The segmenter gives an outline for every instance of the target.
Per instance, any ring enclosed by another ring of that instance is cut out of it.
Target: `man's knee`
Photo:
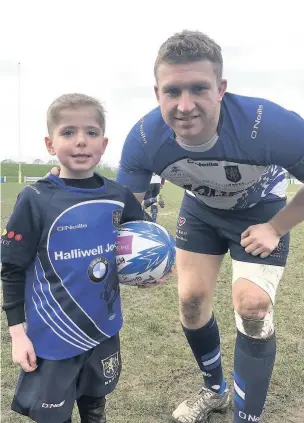
[[[240,316],[249,319],[254,319],[259,320],[264,318],[272,309],[272,304],[270,299],[267,293],[262,291],[262,289],[257,287],[258,293],[253,294],[252,291],[245,291],[241,290],[236,296],[234,302],[236,311],[238,312]]]
[[[259,287],[247,280],[240,279],[234,287],[233,301],[235,310],[236,326],[240,332],[252,338],[265,339],[269,338],[274,333],[273,306],[271,300],[268,294]]]
[[[187,325],[194,325],[198,323],[200,319],[204,309],[204,304],[205,298],[204,294],[190,294],[186,296],[179,297],[180,306],[180,310],[182,318]]]

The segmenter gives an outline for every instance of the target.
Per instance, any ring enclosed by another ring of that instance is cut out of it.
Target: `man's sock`
[[[274,333],[270,339],[256,339],[248,337],[238,331],[237,336],[235,349],[234,372],[234,423],[244,423],[244,421],[255,422],[259,422],[263,410],[275,360],[276,350],[276,338]]]
[[[206,387],[219,394],[223,393],[226,387],[226,382],[223,378],[223,375],[221,362],[220,341],[220,336],[216,320],[213,315],[210,320],[206,325],[199,329],[188,329],[183,327],[184,332],[196,360],[203,375],[205,384]]]

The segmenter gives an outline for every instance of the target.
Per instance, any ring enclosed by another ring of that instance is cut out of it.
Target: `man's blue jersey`
[[[25,295],[25,311],[28,337],[32,340],[37,356],[48,359],[63,359],[77,355],[96,346],[104,340],[116,334],[122,326],[122,318],[116,262],[116,253],[117,229],[120,223],[144,218],[139,202],[130,191],[115,182],[103,178],[104,185],[95,189],[85,189],[66,186],[63,181],[53,175],[47,178],[25,188],[19,195],[15,208],[2,237],[2,262],[26,268]]]
[[[179,186],[208,206],[221,209],[239,209],[251,207],[261,201],[272,201],[286,196],[286,188],[285,169],[298,179],[304,182],[304,121],[299,115],[265,99],[248,97],[226,93],[223,97],[217,135],[208,142],[198,146],[190,146],[179,144],[172,129],[167,126],[162,117],[159,106],[141,119],[131,130],[124,144],[117,181],[127,186],[135,193],[146,192],[153,172]]]

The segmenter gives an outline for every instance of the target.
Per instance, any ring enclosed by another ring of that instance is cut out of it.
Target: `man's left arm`
[[[245,249],[246,252],[256,256],[267,257],[277,246],[281,237],[287,233],[297,225],[304,221],[304,186],[302,186],[290,202],[266,223],[252,226],[247,229],[241,236],[241,244]],[[269,156],[271,164],[275,164],[281,166],[296,178],[304,183],[304,120],[299,116],[292,112],[287,112],[276,122],[276,134],[272,138],[273,142],[270,146]]]

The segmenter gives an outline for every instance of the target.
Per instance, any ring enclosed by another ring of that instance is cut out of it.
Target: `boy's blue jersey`
[[[261,201],[269,201],[286,197],[286,181],[284,168],[298,179],[304,182],[304,120],[298,115],[264,99],[247,97],[226,93],[223,98],[217,136],[205,144],[193,147],[178,143],[172,130],[167,126],[162,117],[160,108],[156,108],[141,119],[131,130],[124,144],[117,181],[127,186],[135,193],[146,192],[153,172],[181,187],[208,206],[221,209],[239,209],[251,207]]]
[[[117,333],[122,325],[122,317],[115,254],[115,246],[117,238],[117,228],[119,224],[128,221],[143,219],[143,214],[140,205],[131,192],[113,181],[105,179],[102,187],[94,189],[84,189],[69,187],[52,174],[50,177],[24,189],[19,195],[14,211],[7,225],[5,236],[2,240],[2,261],[26,268],[25,303],[27,334],[32,341],[37,356],[49,359],[62,359],[78,355]]]

